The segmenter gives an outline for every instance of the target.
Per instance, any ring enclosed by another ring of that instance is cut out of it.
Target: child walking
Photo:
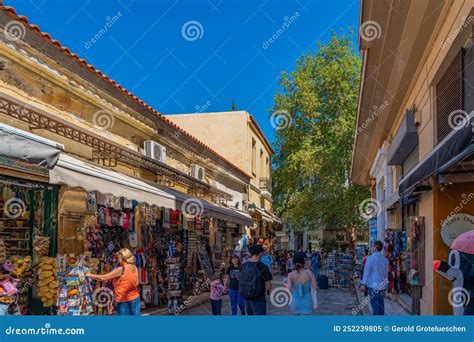
[[[217,275],[213,277],[213,280],[210,285],[211,285],[210,294],[210,300],[212,312],[213,315],[221,315],[222,303],[222,298],[225,287],[222,283],[220,276]]]

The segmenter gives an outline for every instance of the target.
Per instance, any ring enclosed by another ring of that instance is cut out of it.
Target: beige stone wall
[[[237,111],[233,112],[209,113],[177,114],[179,115],[167,115],[169,119],[193,135],[199,137],[209,146],[243,170],[249,173],[247,155],[247,142],[246,131],[247,133],[246,121],[247,113],[242,111]]]
[[[225,169],[221,167],[222,160],[201,155],[188,147],[185,140],[181,143],[167,139],[166,135],[157,133],[153,122],[126,106],[78,76],[59,66],[53,61],[26,46],[20,50],[12,44],[6,45],[0,41],[0,59],[4,66],[0,71],[0,95],[12,98],[26,104],[50,117],[66,121],[74,126],[95,134],[140,153],[144,140],[155,140],[167,148],[166,164],[188,174],[192,162],[206,167],[206,182],[211,185],[215,184],[215,175],[233,174],[232,168]],[[87,159],[92,158],[92,149],[88,147],[44,130],[31,130],[29,125],[0,113],[0,122],[13,126],[64,144],[67,153]],[[117,171],[136,177],[141,177],[151,181],[157,181],[156,176],[151,172],[130,167],[124,163],[116,166]],[[102,110],[112,117],[112,123],[104,128],[97,127],[97,112]],[[234,192],[242,192],[241,184],[227,180],[228,186]],[[169,183],[165,185],[187,193],[192,190],[180,184]],[[213,201],[215,196],[206,195],[206,199]]]
[[[469,27],[463,29],[452,39],[454,32],[458,31],[465,19],[469,17],[472,8],[474,4],[472,1],[461,1],[454,1],[436,38],[428,49],[429,53],[421,67],[421,71],[418,78],[413,80],[411,89],[400,107],[397,122],[392,128],[390,135],[394,136],[403,118],[406,109],[415,106],[421,115],[422,120],[419,130],[419,161],[423,160],[435,147],[435,117],[436,113],[435,98],[435,87],[438,80],[445,71],[449,63],[465,42],[471,31]],[[423,315],[446,313],[446,311],[436,307],[435,296],[446,297],[445,288],[436,294],[434,288],[439,280],[437,276],[433,274],[432,261],[445,253],[445,248],[437,247],[434,242],[440,238],[439,229],[433,222],[434,213],[433,209],[435,202],[432,192],[421,196],[419,216],[425,216],[426,232],[426,252],[425,259],[426,283],[422,290],[421,311]],[[394,184],[399,172],[401,168],[394,168]],[[399,222],[399,217],[394,220]],[[445,304],[444,300],[439,302]]]
[[[203,141],[233,163],[240,167],[251,176],[250,184],[249,199],[250,204],[254,203],[257,207],[272,211],[272,202],[268,199],[263,197],[259,188],[260,184],[260,178],[270,177],[271,161],[271,152],[269,150],[255,125],[250,121],[248,113],[244,111],[237,111],[233,112],[201,113],[169,115],[168,118],[192,134],[201,137]],[[253,146],[255,146],[255,155],[253,155]]]

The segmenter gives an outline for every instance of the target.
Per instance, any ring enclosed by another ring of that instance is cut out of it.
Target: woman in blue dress
[[[293,314],[300,315],[311,315],[313,311],[313,301],[311,291],[317,289],[317,284],[313,272],[304,268],[305,261],[303,257],[297,254],[294,258],[294,269],[288,276],[287,284],[288,288],[291,292],[292,298],[290,305],[290,309]]]

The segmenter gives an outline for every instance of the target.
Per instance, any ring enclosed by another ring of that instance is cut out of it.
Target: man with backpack
[[[266,294],[270,292],[271,286],[272,275],[268,268],[261,260],[263,249],[261,245],[255,244],[250,247],[249,250],[251,257],[245,264],[243,264],[240,276],[239,287],[240,292],[245,300],[246,311],[248,315],[266,315]]]

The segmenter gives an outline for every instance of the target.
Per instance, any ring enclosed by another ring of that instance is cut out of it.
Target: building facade
[[[165,272],[165,259],[173,255],[175,242],[184,242],[186,257],[186,281],[176,285],[180,292],[211,276],[213,270],[219,271],[224,261],[248,227],[253,227],[254,221],[243,205],[249,197],[249,190],[254,178],[244,166],[230,160],[168,119],[34,25],[10,7],[0,6],[0,185],[2,190],[0,221],[2,228],[1,243],[6,245],[7,258],[39,257],[31,246],[37,237],[48,239],[50,248],[43,256],[75,255],[79,258],[96,257],[104,272],[111,264],[111,253],[122,247],[129,247],[138,255]],[[56,296],[51,292],[50,297],[40,298],[35,294],[29,300],[29,308],[37,313],[55,304],[47,298]],[[158,286],[156,281],[144,278],[142,294],[149,293],[150,286]],[[179,304],[177,292],[169,292],[167,298],[175,310]],[[8,211],[12,202],[21,204],[21,210]],[[153,302],[160,305],[162,298],[155,297]],[[144,302],[154,296],[143,296]]]
[[[433,260],[447,260],[452,241],[463,232],[474,229],[474,191],[472,134],[473,86],[473,1],[411,1],[395,2],[389,11],[382,1],[362,0],[361,6],[359,42],[363,63],[352,171],[352,179],[358,184],[370,186],[377,207],[376,222],[377,238],[384,241],[390,252],[390,294],[409,304],[413,313],[425,315],[459,314],[459,309],[452,305],[453,283],[433,270]],[[370,28],[376,33],[370,36]]]
[[[168,115],[167,118],[192,134],[203,138],[205,143],[246,172],[251,176],[248,192],[248,197],[241,203],[235,203],[236,207],[240,206],[252,211],[255,222],[254,236],[258,238],[269,238],[274,236],[272,232],[274,225],[279,225],[281,221],[273,214],[272,205],[271,182],[271,161],[274,151],[255,120],[247,111],[230,111],[228,112],[202,113]]]

